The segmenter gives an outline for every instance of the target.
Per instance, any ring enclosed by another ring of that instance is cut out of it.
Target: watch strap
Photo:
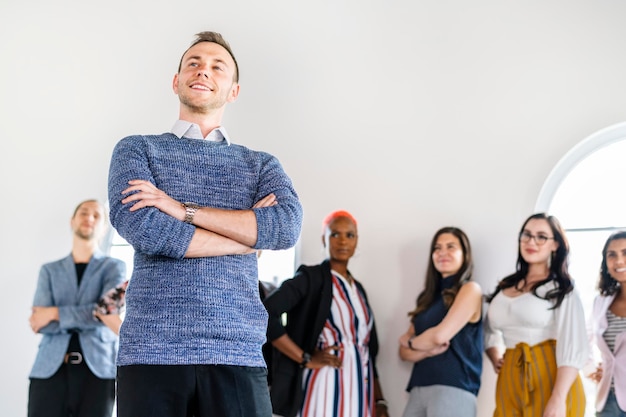
[[[193,224],[193,220],[196,213],[200,207],[200,206],[194,203],[189,202],[185,202],[181,204],[185,209],[185,217],[184,222],[185,222],[189,224]]]

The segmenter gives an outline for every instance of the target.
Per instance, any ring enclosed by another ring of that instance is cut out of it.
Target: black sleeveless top
[[[480,386],[483,358],[483,327],[481,318],[478,322],[466,324],[451,340],[449,348],[441,354],[424,359],[414,364],[410,379],[407,388],[407,392],[416,386],[446,385],[459,388],[477,395]],[[445,289],[450,288],[454,285],[455,275],[440,280],[436,298],[431,306],[414,317],[412,323],[418,335],[424,331],[439,324],[448,312],[444,304],[441,292]]]

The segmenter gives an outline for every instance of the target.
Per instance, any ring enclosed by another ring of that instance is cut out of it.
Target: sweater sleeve
[[[258,189],[256,201],[272,193],[276,196],[278,204],[274,206],[254,209],[257,221],[257,241],[254,249],[263,249],[278,250],[290,248],[296,244],[300,234],[302,219],[302,207],[291,181],[276,158],[268,154],[264,154],[265,158],[259,177]]]
[[[147,180],[159,187],[150,169],[150,162],[145,138],[140,136],[132,136],[121,140],[114,149],[110,165],[108,190],[111,222],[121,236],[129,242],[136,251],[151,255],[159,255],[179,259],[183,259],[195,230],[195,227],[172,217],[153,207],[147,207],[134,212],[129,211],[133,203],[122,204],[121,200],[125,197],[122,193],[128,186],[129,180]]]

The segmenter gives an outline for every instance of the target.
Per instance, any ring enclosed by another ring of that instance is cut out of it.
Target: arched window
[[[544,211],[554,215],[559,219],[566,230],[571,247],[570,262],[570,270],[584,299],[585,305],[589,306],[594,296],[601,258],[601,250],[608,235],[616,230],[626,229],[626,195],[621,186],[624,175],[624,161],[626,157],[626,123],[621,123],[607,128],[595,133],[578,144],[561,159],[549,175],[540,193],[536,206],[536,212]]]
[[[626,230],[626,195],[622,186],[626,156],[626,123],[621,123],[601,130],[583,140],[563,157],[549,175],[541,191],[535,208],[537,212],[546,212],[556,216],[565,228],[570,245],[570,271],[582,300],[588,317],[594,297],[597,293],[597,283],[602,256],[601,252],[607,237],[616,230]],[[588,415],[594,415],[595,385],[586,378],[583,378],[587,396]]]

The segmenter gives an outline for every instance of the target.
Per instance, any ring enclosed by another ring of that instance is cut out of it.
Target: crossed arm
[[[43,327],[47,326],[50,322],[55,321],[59,321],[59,311],[58,307],[54,306],[47,307],[41,306],[34,306],[30,317],[29,322],[31,328],[34,333],[38,333]]]
[[[408,330],[400,337],[399,344],[399,355],[402,360],[410,362],[418,362],[429,357],[438,355],[446,351],[449,346],[449,342],[446,342],[430,350],[419,350],[415,348],[410,348],[408,344],[409,340],[415,337],[415,333],[414,326],[411,324]]]
[[[196,228],[186,253],[185,257],[190,258],[253,253],[257,237],[257,229],[256,216],[252,210],[228,210],[209,207],[202,207],[196,213],[193,220],[193,224]],[[185,219],[186,210],[181,203],[172,198],[148,181],[142,180],[131,180],[128,187],[121,193],[127,196],[122,199],[123,204],[135,202],[130,209],[131,213],[146,207],[154,207],[166,214],[181,221]],[[278,204],[275,194],[270,194],[257,202],[252,208],[270,207]]]
[[[399,344],[399,354],[402,359],[407,361],[416,362],[421,360],[427,357],[437,355],[444,352],[449,347],[449,342],[467,323],[476,322],[480,319],[482,312],[482,292],[480,286],[474,282],[468,282],[460,288],[447,314],[439,324],[428,329],[418,335],[415,335],[415,330],[412,324],[409,330],[400,337]]]
[[[110,329],[117,335],[119,335],[120,328],[122,323],[122,320],[120,314],[103,314],[99,312],[96,312],[95,315],[100,321]]]

